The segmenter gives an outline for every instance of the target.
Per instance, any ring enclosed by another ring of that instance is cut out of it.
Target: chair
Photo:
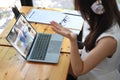
[[[24,6],[33,6],[33,4],[32,0],[20,0],[23,7]]]

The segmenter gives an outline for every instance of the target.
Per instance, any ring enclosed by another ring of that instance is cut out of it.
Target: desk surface
[[[63,53],[60,55],[60,59],[58,64],[54,64],[40,63],[27,62],[23,59],[24,58],[20,56],[14,48],[10,47],[1,47],[0,45],[0,52],[1,50],[0,55],[0,80],[66,80],[67,72],[68,72],[69,62],[70,55],[65,53]]]
[[[59,63],[57,64],[38,63],[28,62],[23,59],[23,57],[21,57],[18,53],[6,40],[7,39],[5,39],[8,33],[15,22],[15,19],[13,19],[5,30],[0,36],[0,80],[66,80],[66,78],[68,71],[70,59],[69,49],[70,50],[69,44],[69,40],[65,38],[64,39],[62,45],[61,53]],[[48,33],[52,33],[50,34],[54,33],[54,30],[53,32],[49,26],[51,25],[40,24],[32,23],[30,24],[38,31],[36,32]],[[24,7],[26,6],[22,7],[20,11],[25,13],[26,15],[32,7]]]

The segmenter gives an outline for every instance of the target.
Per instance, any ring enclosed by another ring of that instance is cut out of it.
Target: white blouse
[[[92,70],[86,74],[78,77],[78,80],[119,80],[120,78],[120,73],[118,71],[118,67],[120,63],[120,29],[118,24],[114,24],[113,27],[108,30],[99,36],[97,40],[96,41],[96,42],[102,38],[108,36],[110,36],[114,38],[117,42],[117,48],[115,52],[111,58],[106,58]],[[84,47],[81,54],[82,61],[83,60],[87,57],[88,53],[86,51]]]

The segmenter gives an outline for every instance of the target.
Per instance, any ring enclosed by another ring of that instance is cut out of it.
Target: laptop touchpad
[[[61,45],[61,41],[50,41],[50,44],[49,44],[47,53],[59,53],[60,51]]]

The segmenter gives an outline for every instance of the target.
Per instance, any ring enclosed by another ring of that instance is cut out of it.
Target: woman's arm
[[[74,74],[76,75],[82,71],[83,61],[81,60],[79,51],[77,43],[77,35],[73,33],[68,29],[65,28],[53,21],[51,23],[52,26],[50,27],[57,33],[63,35],[63,36],[68,38],[70,40],[71,48],[71,63],[72,69]]]
[[[73,72],[76,76],[78,76],[84,74],[88,72],[94,68],[102,61],[107,57],[112,56],[116,49],[117,43],[115,39],[111,37],[107,36],[109,37],[105,37],[99,40],[97,44],[88,54],[87,58],[83,61],[80,57],[77,44],[77,38],[76,34],[72,33],[70,30],[63,27],[55,22],[51,22],[52,27],[51,28],[56,32],[59,34],[63,35],[63,36],[68,38],[70,40],[71,48],[71,64]]]

